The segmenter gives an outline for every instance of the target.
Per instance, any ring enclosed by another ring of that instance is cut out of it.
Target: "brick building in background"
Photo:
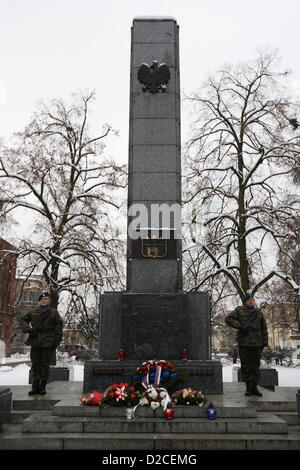
[[[4,341],[6,349],[5,354],[10,356],[12,339],[14,335],[14,328],[13,324],[14,316],[14,306],[16,290],[16,266],[17,262],[16,257],[13,253],[9,252],[15,248],[10,243],[0,238],[0,340]]]

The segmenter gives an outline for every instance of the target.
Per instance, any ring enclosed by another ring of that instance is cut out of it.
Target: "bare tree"
[[[84,95],[75,95],[70,105],[59,99],[54,100],[48,105],[42,104],[25,130],[14,135],[13,142],[8,146],[2,145],[0,157],[0,183],[4,190],[1,196],[2,216],[8,216],[21,207],[32,221],[33,232],[22,240],[17,248],[19,267],[29,274],[34,271],[43,273],[48,287],[58,292],[69,291],[71,300],[77,295],[84,304],[88,296],[92,296],[95,288],[100,290],[108,286],[123,286],[123,267],[119,261],[121,252],[125,249],[124,244],[118,235],[120,211],[120,207],[124,199],[122,190],[126,185],[126,169],[124,165],[119,165],[104,156],[105,144],[108,136],[114,132],[111,126],[105,124],[97,136],[90,136],[89,124],[89,110],[94,97],[94,92]]]
[[[298,213],[295,218],[288,219],[286,227],[288,231],[287,235],[282,242],[281,249],[278,254],[278,265],[282,272],[284,272],[288,275],[298,284],[300,284],[300,221]],[[274,306],[280,306],[282,313],[287,312],[288,317],[288,321],[285,322],[288,329],[292,332],[297,329],[300,333],[300,292],[285,284],[281,279],[274,279],[269,287],[268,292],[265,294],[270,298],[270,303]],[[279,315],[279,322],[283,321]]]
[[[198,264],[205,270],[191,289],[196,290],[211,283],[218,276],[222,275],[231,291],[243,298],[244,293],[250,289],[255,293],[274,276],[278,276],[290,284],[294,289],[299,290],[299,285],[287,274],[276,268],[276,263],[270,268],[274,252],[283,250],[283,242],[288,233],[287,222],[297,214],[300,200],[292,181],[294,168],[299,167],[300,143],[297,121],[298,106],[285,93],[281,83],[288,74],[275,72],[276,54],[261,52],[253,64],[240,64],[236,67],[226,66],[206,83],[200,91],[190,98],[196,117],[193,123],[193,134],[187,146],[186,157],[186,185],[185,204],[193,208],[189,223],[193,244],[186,247],[192,262]],[[198,222],[203,229],[200,237],[194,233]],[[289,200],[285,195],[289,190]]]

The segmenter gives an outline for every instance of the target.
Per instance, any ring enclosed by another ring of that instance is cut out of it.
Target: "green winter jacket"
[[[237,334],[237,341],[239,346],[259,347],[262,348],[268,345],[268,336],[267,325],[263,315],[260,309],[256,308],[252,309],[242,306],[240,306],[230,313],[228,315],[225,319],[225,323],[230,326],[239,330]],[[246,325],[254,313],[255,311],[256,315],[253,321],[252,321],[248,331],[244,332],[238,329],[242,326]]]
[[[20,321],[20,325],[23,332],[27,333],[30,328],[37,329],[37,334],[33,336],[29,334],[26,344],[34,347],[45,348],[56,348],[60,344],[62,337],[62,327],[63,323],[61,318],[56,309],[52,307],[48,307],[43,313],[38,307],[21,316]]]

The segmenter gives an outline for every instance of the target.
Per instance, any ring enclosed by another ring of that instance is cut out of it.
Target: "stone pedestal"
[[[99,351],[100,360],[86,361],[84,369],[84,384],[83,389],[85,393],[94,389],[103,390],[114,383],[128,381],[135,368],[143,362],[152,359],[162,359],[170,361],[179,369],[186,370],[188,378],[185,383],[180,384],[180,388],[192,387],[205,393],[222,393],[222,366],[219,361],[210,360],[210,299],[206,293],[169,293],[137,294],[125,292],[121,293],[106,293],[103,298],[100,324],[101,328]],[[187,349],[188,361],[180,361],[182,349]],[[120,348],[124,351],[125,361],[118,361]]]
[[[85,362],[84,375],[84,383],[83,392],[86,393],[95,390],[103,391],[108,387],[115,383],[130,382],[135,372],[136,367],[140,365],[140,361],[132,361],[126,360],[122,361],[110,360],[95,360]],[[209,360],[196,361],[194,360],[186,361],[171,361],[174,365],[177,371],[182,371],[186,377],[185,381],[178,384],[175,388],[180,389],[190,387],[200,391],[205,394],[223,394],[222,373],[219,361]]]
[[[11,412],[12,404],[12,393],[11,389],[2,387],[0,387],[0,431],[2,431],[3,424],[5,423],[9,423],[10,421]]]
[[[49,374],[48,383],[56,381],[68,381],[69,379],[69,371],[68,367],[64,367],[50,366],[49,370]],[[29,384],[32,384],[32,378],[31,369],[29,372]]]
[[[258,386],[259,385],[270,390],[275,390],[275,386],[278,386],[278,373],[276,369],[268,368],[261,368],[260,371],[260,378],[258,382]],[[234,367],[233,370],[233,382],[240,382],[242,381],[241,376],[241,372],[240,367]]]

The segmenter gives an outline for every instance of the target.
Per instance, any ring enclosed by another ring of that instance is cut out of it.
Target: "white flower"
[[[161,401],[160,404],[163,408],[167,403],[167,399],[165,399]]]
[[[148,401],[147,398],[144,397],[140,399],[139,403],[141,406],[148,405]]]
[[[151,402],[150,405],[153,410],[157,409],[160,405],[158,402]]]
[[[160,393],[160,397],[162,397],[162,398],[167,396],[167,392],[163,391],[161,392]]]
[[[150,398],[155,399],[158,397],[158,394],[156,390],[152,389],[148,394]]]
[[[115,393],[117,397],[116,400],[117,401],[122,400],[126,400],[124,399],[128,396],[127,395],[125,391],[125,386],[124,386],[120,388],[117,388]]]

